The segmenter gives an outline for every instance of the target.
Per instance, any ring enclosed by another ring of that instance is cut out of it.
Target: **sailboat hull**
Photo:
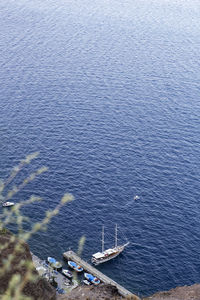
[[[113,259],[119,255],[124,249],[128,244],[128,243],[121,246],[118,246],[114,248],[106,250],[102,253],[101,254],[101,258],[99,254],[99,258],[95,256],[95,254],[93,255],[92,260],[91,260],[94,265],[98,265],[102,263],[104,263],[112,259]]]

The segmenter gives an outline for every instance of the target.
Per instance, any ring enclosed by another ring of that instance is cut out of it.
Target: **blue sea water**
[[[48,166],[49,170],[27,186],[13,199],[17,202],[26,199],[32,194],[43,197],[43,202],[31,204],[22,210],[35,223],[43,218],[46,210],[54,208],[59,202],[65,192],[71,192],[75,198],[73,202],[63,207],[58,216],[54,217],[46,232],[35,233],[30,242],[31,250],[41,258],[52,256],[62,260],[62,253],[70,248],[76,251],[80,237],[85,235],[86,239],[82,256],[87,260],[101,248],[101,225],[105,225],[106,246],[110,247],[114,242],[114,227],[116,222],[120,228],[119,237],[122,242],[128,239],[131,243],[121,256],[98,268],[103,272],[133,292],[142,295],[149,295],[159,290],[166,290],[176,286],[200,282],[200,195],[199,191],[200,171],[200,38],[200,2],[193,0],[109,0],[95,1],[83,0],[71,1],[33,0],[1,0],[0,5],[0,106],[0,162],[1,166],[0,177],[5,179],[22,158],[35,151],[40,151],[39,158],[23,169],[13,184],[17,184],[40,166]],[[140,200],[134,201],[134,195],[140,195]]]

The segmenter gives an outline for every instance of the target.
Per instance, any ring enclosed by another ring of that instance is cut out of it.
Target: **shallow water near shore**
[[[105,225],[105,247],[114,245],[114,227],[117,222],[119,229],[119,241],[123,242],[127,240],[131,243],[118,258],[98,267],[101,271],[134,293],[141,295],[149,295],[159,290],[166,290],[176,286],[199,282],[200,266],[200,205],[199,201],[200,163],[200,56],[199,51],[200,5],[199,1],[163,1],[153,0],[131,1],[127,0],[95,1],[82,0],[72,1],[16,1],[2,0],[0,4],[0,50],[0,80],[1,92],[0,131],[1,135],[0,154],[1,171],[0,178],[5,178],[19,161],[31,152],[40,151],[40,156],[22,171],[14,183],[18,183],[39,166],[46,165],[50,170],[22,190],[13,201],[19,202],[34,194],[43,197],[43,202],[24,207],[23,212],[34,222],[41,220],[46,210],[54,208],[66,191],[72,193],[76,199],[62,208],[59,215],[52,220],[46,232],[40,232],[33,236],[30,242],[31,251],[43,260],[50,255],[61,261],[63,252],[70,248],[76,251],[79,239],[85,234],[86,240],[82,255],[84,259],[90,260],[91,255],[101,249],[101,226]],[[135,195],[139,195],[140,199],[134,200]]]

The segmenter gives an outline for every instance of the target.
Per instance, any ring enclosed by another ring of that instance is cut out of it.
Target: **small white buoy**
[[[139,200],[140,198],[137,194],[135,197],[134,195],[134,200]]]

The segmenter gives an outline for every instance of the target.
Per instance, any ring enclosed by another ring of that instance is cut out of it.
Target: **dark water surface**
[[[1,94],[0,129],[1,137],[0,148],[1,178],[5,178],[21,158],[34,151],[40,151],[40,157],[24,170],[15,182],[20,181],[39,166],[45,165],[49,167],[49,171],[30,184],[13,199],[17,202],[28,198],[32,193],[43,197],[44,201],[24,208],[23,212],[34,222],[41,220],[46,210],[55,207],[65,192],[71,192],[75,197],[75,201],[64,207],[58,216],[53,219],[47,232],[41,232],[35,235],[30,242],[32,251],[41,258],[51,255],[61,260],[62,253],[70,247],[76,251],[81,235],[87,236],[82,257],[89,259],[92,254],[100,249],[101,225],[105,224],[106,236],[106,246],[111,246],[113,242],[114,223],[118,223],[122,240],[129,239],[130,245],[119,258],[99,267],[103,272],[135,293],[147,295],[159,290],[166,290],[176,286],[200,282],[200,199],[199,195],[200,163],[200,17],[200,1],[151,0],[69,1],[65,0],[53,1],[22,1],[0,0],[0,80]],[[135,195],[140,195],[140,201],[132,200]]]

